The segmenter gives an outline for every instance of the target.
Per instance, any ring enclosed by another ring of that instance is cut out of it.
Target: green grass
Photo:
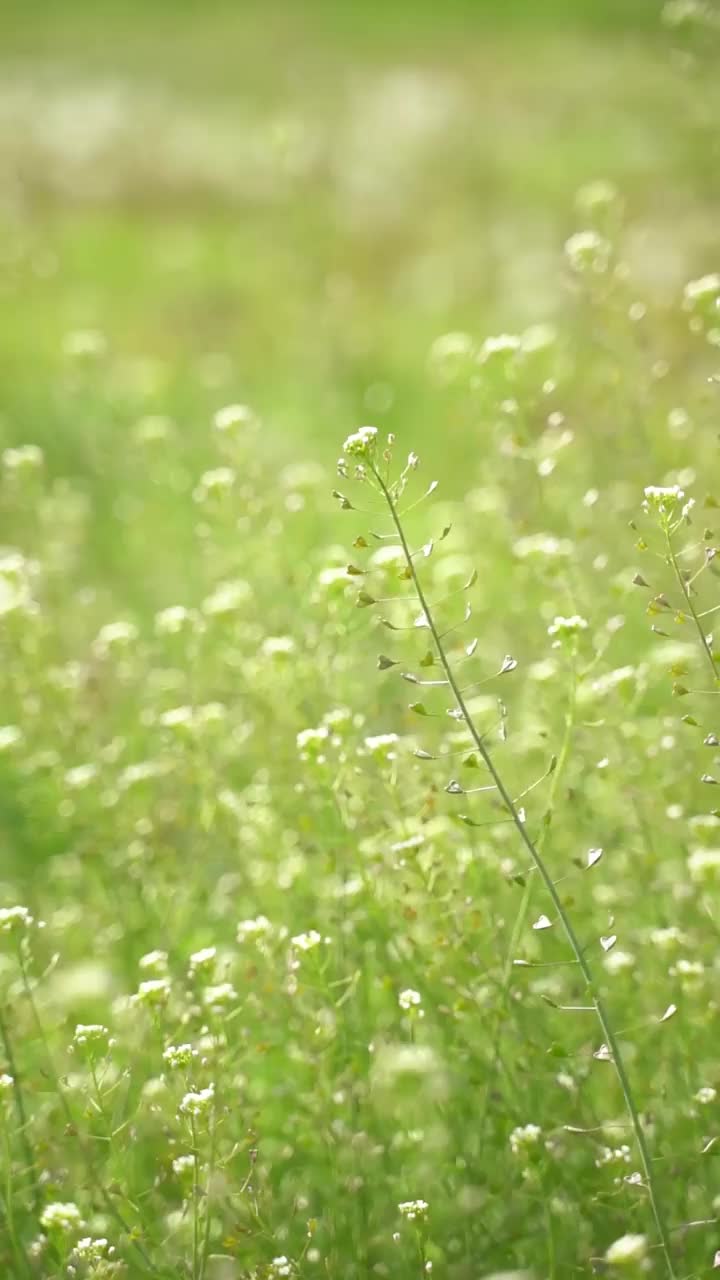
[[[665,30],[656,5],[196,5],[92,6],[10,6],[0,54],[0,288],[0,826],[0,1271],[18,1280],[80,1275],[240,1280],[278,1276],[474,1280],[513,1272],[543,1280],[617,1271],[610,1245],[626,1235],[644,1237],[625,1273],[699,1277],[710,1272],[716,1245],[718,836],[717,653],[705,635],[717,606],[717,313],[711,289],[688,310],[683,286],[717,269],[717,57],[711,36]],[[420,583],[386,550],[399,542],[383,492],[413,450],[421,457],[399,505],[403,512],[437,479],[439,489],[400,518]],[[604,270],[575,271],[563,244],[589,226],[611,244]],[[342,443],[367,421],[380,431],[369,484]],[[681,486],[686,498],[643,510],[646,485]],[[418,588],[430,602],[443,655],[419,620]],[[465,719],[450,716],[456,689],[411,678],[468,685]],[[587,183],[611,182],[608,201],[588,210]],[[252,410],[227,431],[217,412],[239,402]],[[482,343],[504,332],[523,341],[494,355]],[[413,1220],[397,1206],[419,1198],[429,1207]],[[82,1257],[85,1236],[116,1250]]]

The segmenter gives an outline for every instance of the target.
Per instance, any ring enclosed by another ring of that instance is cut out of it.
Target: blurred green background
[[[209,455],[208,422],[218,404],[247,400],[264,417],[268,451],[279,460],[318,459],[332,467],[339,437],[365,419],[397,431],[441,468],[455,495],[482,463],[482,427],[431,393],[425,363],[432,340],[445,330],[468,329],[475,337],[560,317],[567,307],[561,244],[578,225],[572,199],[579,185],[599,177],[614,180],[624,195],[628,226],[623,249],[641,296],[675,302],[683,281],[710,268],[716,240],[718,165],[712,161],[718,104],[716,64],[695,57],[685,38],[664,28],[657,0],[406,3],[63,3],[5,4],[0,52],[0,278],[5,319],[0,334],[0,442],[42,444],[53,474],[82,481],[92,507],[89,572],[133,607],[176,597],[192,567],[189,504],[143,494],[143,464],[134,465],[133,424],[148,414],[170,415],[178,427],[176,492],[187,491]],[[73,333],[99,330],[108,348],[101,385],[72,373]],[[597,409],[581,387],[585,416]]]

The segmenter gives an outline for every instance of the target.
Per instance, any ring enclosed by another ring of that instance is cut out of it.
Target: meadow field
[[[717,548],[720,544],[720,10],[709,0],[536,0],[304,2],[8,0],[0,48],[0,1275],[19,1280],[120,1276],[132,1280],[554,1280],[595,1275],[697,1280],[720,1265],[720,754]]]

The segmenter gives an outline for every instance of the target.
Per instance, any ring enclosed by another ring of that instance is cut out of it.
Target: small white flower
[[[40,1224],[45,1230],[68,1234],[79,1228],[82,1224],[82,1218],[79,1208],[72,1202],[54,1202],[47,1205],[40,1216]]]
[[[214,1103],[214,1084],[210,1084],[207,1088],[197,1091],[191,1091],[185,1094],[179,1105],[178,1110],[181,1115],[196,1117],[206,1115]]]
[[[220,409],[214,414],[213,425],[217,431],[224,434],[232,434],[255,423],[256,419],[255,414],[247,405],[239,404],[231,404]]]
[[[378,432],[376,428],[371,426],[363,426],[346,438],[343,447],[343,452],[354,457],[369,459],[373,457],[376,448]]]
[[[401,1215],[409,1222],[424,1221],[427,1215],[429,1208],[428,1202],[421,1199],[398,1203],[398,1209]]]
[[[669,972],[670,976],[676,977],[680,978],[684,985],[691,986],[695,986],[701,981],[705,974],[705,967],[702,961],[692,960],[680,957],[670,969]]]
[[[504,333],[496,336],[490,336],[484,340],[480,348],[478,356],[478,362],[483,365],[495,358],[507,358],[516,354],[522,346],[521,338],[517,335]]]
[[[125,621],[118,621],[104,625],[98,633],[92,645],[93,653],[100,658],[105,658],[114,650],[129,648],[137,639],[139,634],[138,629],[133,623]]]
[[[89,786],[98,776],[98,766],[94,763],[87,763],[82,765],[76,766],[66,771],[65,776],[65,785],[72,790],[82,790]]]
[[[395,745],[399,742],[399,738],[397,734],[393,733],[388,733],[366,737],[364,740],[365,747],[369,753],[377,759],[386,761],[390,761],[396,759]]]
[[[211,594],[202,602],[202,609],[205,614],[211,616],[223,616],[235,612],[246,604],[251,596],[251,588],[246,581],[239,579],[220,583]]]
[[[157,978],[143,981],[139,984],[138,991],[132,998],[135,1003],[156,1007],[166,1004],[170,996],[171,986],[169,978]]]
[[[266,936],[272,933],[273,927],[270,921],[264,915],[260,915],[252,919],[247,919],[239,922],[237,928],[237,941],[240,943],[250,939],[258,939]]]
[[[163,950],[156,949],[145,954],[139,959],[139,966],[142,970],[160,973],[164,973],[167,969],[168,957],[168,953]]]
[[[89,1268],[89,1274],[94,1274],[91,1268],[99,1268],[105,1261],[113,1256],[115,1250],[104,1237],[93,1239],[89,1237],[85,1237],[78,1241],[73,1250],[73,1256],[74,1260],[82,1262]],[[97,1274],[105,1274],[107,1272],[98,1270]]]
[[[682,503],[685,497],[685,492],[678,484],[669,486],[661,486],[651,485],[645,487],[644,492],[643,510],[648,514],[652,511],[657,512],[661,517],[668,518],[677,513],[678,506]]]
[[[236,990],[231,983],[226,982],[220,984],[209,986],[204,990],[202,998],[204,1004],[211,1008],[218,1008],[235,1002],[238,998]]]
[[[189,958],[189,969],[191,974],[210,971],[214,969],[217,954],[217,950],[215,946],[209,946],[191,954]]]
[[[619,199],[618,189],[612,182],[602,179],[598,179],[583,185],[576,194],[575,201],[578,210],[589,217],[605,212],[617,204]]]
[[[513,551],[518,558],[525,559],[530,557],[565,558],[572,555],[574,549],[572,541],[564,538],[560,539],[553,535],[545,533],[538,533],[520,537],[513,545]]]
[[[178,634],[183,631],[197,626],[198,618],[196,612],[180,605],[166,607],[155,615],[155,630],[157,635],[161,636]]]
[[[23,735],[21,729],[14,725],[0,726],[0,752],[10,749],[22,740]]]
[[[236,473],[232,468],[224,466],[203,473],[193,493],[193,498],[196,503],[203,503],[226,494],[232,490],[236,480]]]
[[[432,344],[429,355],[429,363],[432,373],[441,384],[449,385],[466,371],[475,353],[474,341],[469,334],[461,332],[451,332],[439,336]]]
[[[596,231],[589,229],[574,233],[565,243],[565,254],[570,268],[579,275],[588,272],[601,274],[607,271],[610,262],[611,252],[611,243]]]
[[[293,1268],[291,1263],[286,1256],[281,1255],[274,1258],[269,1265],[268,1270],[268,1280],[280,1280],[280,1278],[291,1276]]]
[[[609,1266],[626,1266],[641,1262],[645,1259],[647,1252],[647,1238],[641,1234],[627,1234],[614,1241],[606,1251],[605,1259]]]
[[[631,1152],[630,1148],[627,1144],[623,1144],[617,1148],[603,1147],[600,1154],[595,1162],[597,1167],[614,1164],[629,1164],[631,1161]]]
[[[702,1086],[694,1096],[695,1101],[702,1105],[707,1105],[713,1102],[717,1097],[717,1090],[711,1086]]]
[[[27,929],[33,924],[33,918],[27,907],[19,905],[7,908],[0,908],[0,932],[12,932]]]
[[[684,943],[685,937],[681,930],[677,926],[658,927],[652,930],[650,934],[650,941],[653,946],[660,950],[669,951]]]
[[[184,730],[193,728],[195,723],[195,713],[193,708],[187,704],[169,709],[161,714],[158,719],[158,723],[165,728],[180,730]]]
[[[295,649],[295,641],[289,636],[268,636],[262,641],[261,650],[263,656],[273,659],[281,659],[287,657],[293,653]]]
[[[6,1093],[12,1090],[14,1083],[14,1077],[7,1073],[4,1072],[0,1074],[0,1094]]]
[[[720,848],[697,848],[691,852],[688,858],[688,869],[692,880],[696,883],[717,883],[720,879]]]
[[[326,725],[322,725],[315,728],[308,728],[296,733],[296,743],[300,759],[304,761],[313,759],[322,762],[324,758],[324,752],[327,746],[330,735],[330,731]]]
[[[634,954],[618,949],[614,949],[603,957],[603,965],[608,972],[614,975],[631,969],[635,966],[636,960]]]
[[[566,637],[578,634],[588,629],[588,623],[586,619],[581,616],[576,614],[569,617],[565,617],[560,615],[556,615],[554,621],[548,628],[548,634],[552,637]]]
[[[109,1032],[107,1027],[101,1024],[77,1024],[73,1038],[73,1044],[80,1047],[89,1046],[108,1048]]]
[[[688,311],[694,311],[715,302],[720,296],[720,273],[711,273],[686,283],[683,292],[683,308]]]
[[[315,930],[310,930],[309,932],[303,933],[293,936],[290,940],[293,947],[303,951],[308,951],[320,944],[323,940],[319,932]]]
[[[36,471],[42,467],[44,460],[43,450],[38,446],[30,444],[4,450],[2,457],[2,464],[7,472],[21,472]]]
[[[401,991],[398,996],[398,1003],[400,1008],[405,1011],[409,1011],[414,1009],[419,1010],[422,1004],[422,998],[420,993],[413,989],[408,988]]]
[[[171,1069],[186,1069],[192,1064],[193,1059],[197,1057],[197,1051],[188,1043],[184,1043],[179,1045],[170,1045],[163,1052],[163,1059]]]
[[[528,1124],[514,1128],[510,1135],[509,1140],[512,1153],[516,1155],[522,1154],[538,1145],[542,1135],[541,1127],[533,1123]]]
[[[172,1164],[173,1172],[177,1175],[182,1177],[192,1173],[195,1167],[196,1160],[194,1154],[185,1154],[173,1159]]]

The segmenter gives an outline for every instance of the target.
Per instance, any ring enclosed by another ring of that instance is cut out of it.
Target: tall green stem
[[[675,1280],[675,1272],[671,1255],[669,1235],[656,1191],[654,1173],[639,1113],[621,1052],[602,999],[596,986],[592,970],[537,843],[530,836],[523,818],[500,774],[482,736],[479,732],[469,711],[449,661],[410,551],[392,493],[376,468],[372,466],[372,473],[387,503],[395,529],[401,544],[407,568],[429,628],[437,654],[458,709],[476,748],[487,769],[520,839],[543,883],[562,926],[575,959],[590,994],[602,1034],[610,1052],[635,1137],[654,1220],[669,1277]]]

